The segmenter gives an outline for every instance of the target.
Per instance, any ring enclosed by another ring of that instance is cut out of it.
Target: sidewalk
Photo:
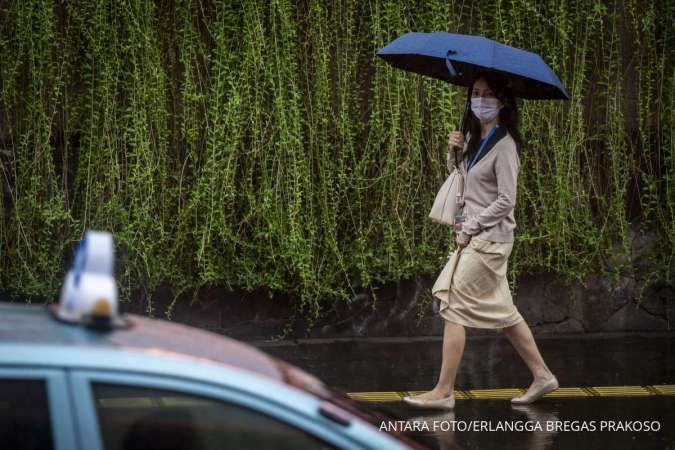
[[[290,362],[321,378],[330,386],[347,392],[427,390],[433,388],[441,363],[442,337],[421,337],[416,338],[373,338],[307,339],[281,342],[257,341],[249,342],[266,352]],[[611,333],[543,335],[534,337],[546,362],[562,386],[595,386],[675,384],[675,332],[633,332],[629,333]],[[464,353],[457,377],[457,389],[490,389],[527,387],[532,379],[529,371],[505,336],[496,335],[467,337]]]

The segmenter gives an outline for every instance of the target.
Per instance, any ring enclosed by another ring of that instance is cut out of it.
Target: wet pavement
[[[381,425],[405,430],[430,448],[455,449],[675,449],[675,395],[660,395],[671,391],[658,389],[659,385],[675,385],[675,333],[604,333],[587,335],[536,336],[537,343],[547,364],[559,380],[561,388],[579,388],[592,396],[546,397],[531,405],[513,407],[507,398],[459,398],[453,411],[411,409],[401,401],[359,402],[363,407],[382,411],[397,420]],[[426,391],[434,386],[441,363],[441,337],[396,339],[392,338],[300,340],[292,342],[252,342],[264,351],[290,362],[319,377],[331,387],[349,393],[389,393],[397,398],[409,391]],[[532,380],[529,371],[505,336],[497,335],[468,337],[456,382],[456,391],[515,388],[527,388]],[[626,385],[642,387],[615,391],[613,387]]]

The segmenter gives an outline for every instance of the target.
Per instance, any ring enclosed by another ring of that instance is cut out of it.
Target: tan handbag
[[[455,215],[460,213],[464,205],[463,193],[464,187],[464,178],[457,166],[457,158],[455,157],[454,168],[441,187],[437,194],[429,216],[431,220],[440,224],[453,225],[455,220]]]

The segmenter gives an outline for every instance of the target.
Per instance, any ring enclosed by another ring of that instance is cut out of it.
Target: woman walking
[[[514,404],[532,403],[547,393],[558,388],[558,382],[545,363],[537,347],[530,329],[513,303],[507,279],[507,262],[513,246],[516,223],[514,217],[520,159],[518,154],[521,141],[518,131],[518,112],[515,100],[503,78],[493,72],[486,72],[477,76],[469,88],[467,101],[471,103],[465,114],[463,130],[452,132],[449,138],[448,167],[450,171],[455,163],[453,147],[463,148],[458,166],[465,179],[463,211],[455,226],[458,260],[452,278],[434,286],[433,295],[441,300],[440,313],[444,320],[444,331],[442,365],[436,386],[430,391],[420,395],[404,398],[405,402],[415,407],[450,409],[454,408],[455,379],[465,344],[465,327],[496,329],[506,335],[532,373],[533,381],[525,394],[510,401]]]

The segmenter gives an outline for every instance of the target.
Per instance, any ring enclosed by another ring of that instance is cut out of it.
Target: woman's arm
[[[499,151],[495,160],[495,173],[497,181],[497,186],[498,194],[496,199],[478,215],[470,217],[462,224],[462,231],[470,235],[478,234],[483,229],[491,227],[497,224],[515,208],[517,191],[517,180],[520,163],[515,147],[509,146]]]

